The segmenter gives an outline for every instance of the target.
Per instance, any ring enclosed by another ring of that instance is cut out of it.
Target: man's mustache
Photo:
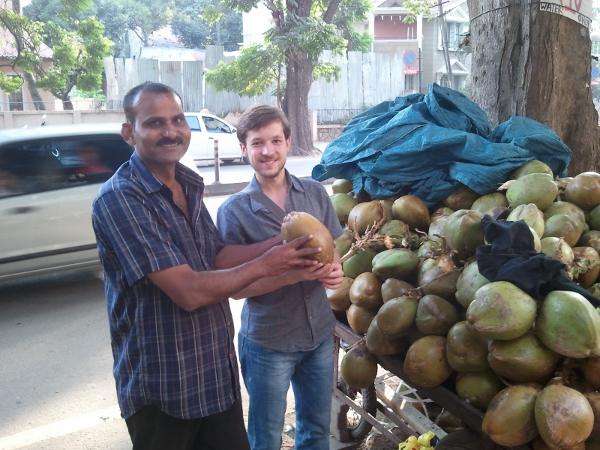
[[[158,146],[167,145],[181,144],[183,143],[183,139],[179,138],[178,139],[174,139],[162,138],[164,139],[160,139],[157,143]]]

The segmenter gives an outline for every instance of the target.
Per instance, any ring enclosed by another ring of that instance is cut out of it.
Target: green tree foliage
[[[370,7],[369,0],[265,0],[221,0],[222,7],[247,12],[262,1],[272,14],[274,25],[265,35],[264,44],[243,49],[239,58],[229,63],[222,63],[207,74],[207,81],[218,90],[233,90],[242,95],[265,93],[275,82],[278,100],[292,122],[292,137],[295,153],[308,153],[313,150],[308,113],[308,92],[314,78],[321,76],[329,79],[337,76],[338,68],[331,64],[319,64],[319,57],[325,49],[340,54],[348,50],[369,50],[371,42],[366,33],[362,33],[354,28],[355,23],[365,20]]]
[[[102,86],[103,58],[109,55],[111,50],[111,41],[104,36],[104,26],[95,18],[77,18],[77,14],[89,5],[85,2],[69,0],[63,3],[63,9],[59,9],[56,15],[57,21],[39,22],[6,9],[0,9],[0,25],[10,33],[14,39],[17,53],[10,63],[13,67],[35,75],[36,85],[46,89],[62,101],[65,109],[72,109],[70,94],[75,86],[81,91],[96,91]],[[52,63],[48,65],[40,55],[43,42],[53,51]],[[5,76],[0,79],[0,87],[4,90],[15,89],[14,78],[8,84]]]
[[[184,45],[191,48],[203,48],[209,45],[221,45],[228,51],[237,50],[242,40],[242,19],[240,13],[232,10],[220,10],[213,0],[175,0],[175,5],[173,19],[171,25],[173,31]]]

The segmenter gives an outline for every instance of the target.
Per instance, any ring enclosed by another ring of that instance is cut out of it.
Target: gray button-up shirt
[[[263,295],[247,299],[243,307],[240,333],[252,341],[267,348],[278,351],[305,351],[314,349],[333,333],[334,320],[323,285],[317,281],[304,281]],[[310,213],[322,222],[336,238],[342,233],[342,229],[325,189],[320,183],[312,180],[301,180],[286,172],[289,189],[284,211],[263,193],[255,177],[244,190],[232,196],[219,207],[217,225],[224,244],[253,244],[279,235],[282,222],[286,214],[293,211],[300,211]]]

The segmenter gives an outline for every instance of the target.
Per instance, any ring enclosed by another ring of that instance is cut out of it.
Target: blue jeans
[[[331,400],[333,385],[333,338],[327,339],[312,351],[280,352],[267,349],[255,343],[239,334],[239,352],[242,374],[249,396],[248,436],[252,450],[280,450],[286,405],[286,396],[291,381],[294,393],[296,417],[295,449],[300,450],[329,450]]]

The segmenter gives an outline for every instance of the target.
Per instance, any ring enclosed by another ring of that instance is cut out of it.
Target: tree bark
[[[292,149],[292,154],[297,155],[310,155],[315,153],[315,148],[313,144],[311,121],[308,105],[308,95],[313,79],[313,65],[306,54],[299,52],[289,52],[287,56],[286,73],[286,81],[284,101],[285,111],[291,127]]]
[[[33,77],[30,73],[24,71],[23,76],[26,82],[33,102],[34,102],[34,106],[36,110],[46,110],[45,104],[38,90]]]
[[[472,51],[472,99],[485,110],[495,125],[514,115],[521,115],[533,118],[551,127],[571,149],[573,156],[569,170],[570,174],[600,169],[600,135],[598,125],[598,115],[593,105],[590,85],[591,79],[591,44],[589,30],[577,22],[563,16],[539,10],[539,4],[504,0],[499,4],[497,0],[468,0],[471,23],[470,27]]]
[[[63,106],[63,108],[66,112],[67,110],[71,111],[74,109],[73,106],[72,102],[68,95],[67,96],[63,96],[61,99]]]

